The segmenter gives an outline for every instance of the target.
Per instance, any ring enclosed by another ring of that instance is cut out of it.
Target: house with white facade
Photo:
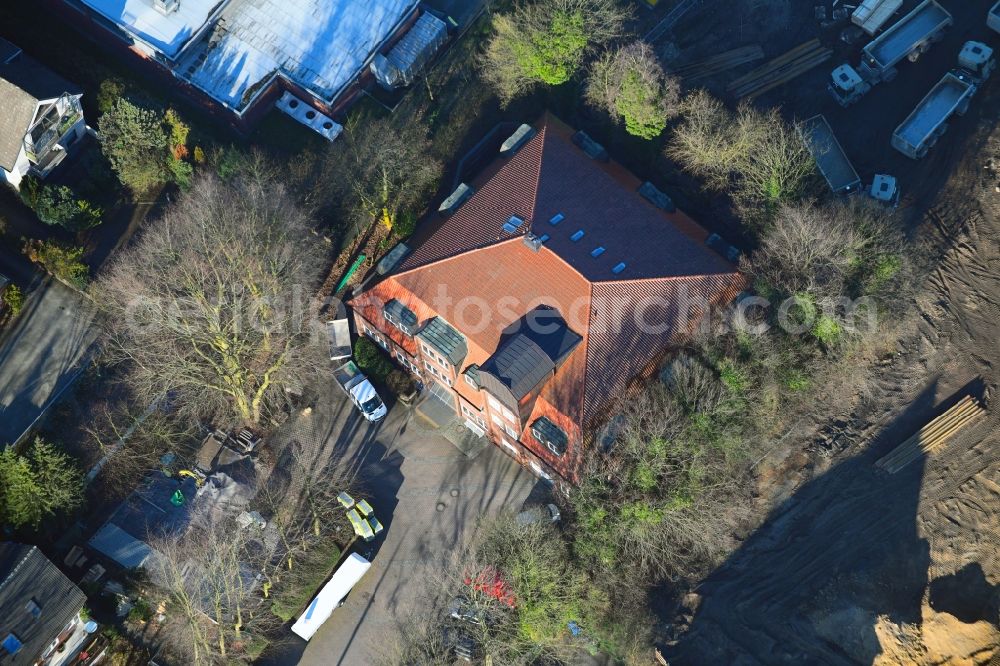
[[[16,189],[27,174],[43,178],[50,174],[88,131],[80,102],[83,93],[76,87],[24,53],[15,45],[0,38],[0,176]]]

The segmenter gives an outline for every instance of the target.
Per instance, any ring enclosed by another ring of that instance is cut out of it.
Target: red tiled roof
[[[682,212],[666,213],[637,194],[641,182],[619,164],[592,160],[571,142],[572,129],[548,116],[534,137],[503,164],[454,215],[439,223],[401,264],[400,270],[406,270],[521,235],[529,229],[538,236],[549,235],[544,243],[590,281],[728,273],[734,268],[703,243],[709,234]],[[527,223],[515,233],[504,232],[503,226],[515,214]],[[615,274],[611,269],[621,262],[627,264],[623,273]],[[556,226],[548,222],[559,213],[564,217]],[[585,232],[579,241],[570,240],[573,233]],[[598,246],[605,249],[597,258],[591,254]]]
[[[395,297],[413,311],[422,323],[439,315],[469,339],[469,353],[460,370],[471,363],[483,364],[497,349],[503,330],[539,305],[556,307],[569,328],[583,338],[543,388],[528,424],[543,413],[565,427],[573,440],[628,391],[635,377],[648,371],[667,348],[683,339],[700,318],[698,303],[727,303],[745,284],[735,268],[703,244],[708,233],[682,213],[667,214],[636,194],[640,182],[618,165],[593,161],[571,143],[571,130],[549,118],[534,137],[502,165],[454,215],[444,220],[402,263],[398,271],[372,286],[351,303],[364,317],[392,335],[396,330],[381,320],[381,305]],[[549,233],[550,239],[535,252],[521,239],[529,226],[538,235]],[[505,233],[501,226],[514,214],[528,221],[517,233]],[[572,479],[573,451],[558,471]],[[546,450],[525,435],[521,440],[545,458]],[[555,227],[547,220],[558,211],[566,217]],[[584,238],[576,243],[568,237],[578,229],[584,229]],[[413,341],[393,334],[393,339],[408,349]],[[610,268],[625,261],[626,271],[615,275]],[[599,257],[590,256],[597,244],[606,249]]]

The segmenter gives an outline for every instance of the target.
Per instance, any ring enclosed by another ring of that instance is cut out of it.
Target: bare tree
[[[647,657],[650,619],[645,608],[644,586],[633,583],[618,585],[620,578],[591,579],[573,558],[567,537],[549,523],[520,523],[513,514],[504,513],[482,520],[475,537],[453,557],[437,579],[431,581],[425,596],[432,602],[415,617],[405,618],[398,642],[386,654],[385,664],[452,663],[457,648],[468,648],[480,659],[501,666],[576,663],[581,651],[588,645],[599,645],[619,662],[646,663],[639,655]],[[582,635],[573,636],[568,623],[574,623]]]
[[[509,13],[495,15],[493,19],[494,34],[488,43],[480,63],[484,78],[505,104],[539,84],[559,85],[569,80],[576,72],[589,52],[619,36],[629,12],[618,0],[536,0],[519,4]]]
[[[815,300],[858,294],[863,285],[849,283],[865,283],[869,273],[877,272],[884,258],[893,256],[900,239],[892,211],[868,200],[856,199],[825,204],[808,203],[780,208],[772,223],[764,232],[760,247],[742,266],[745,271],[784,295],[806,294]],[[851,287],[856,293],[849,294]]]
[[[696,91],[687,97],[683,104],[682,121],[674,132],[666,153],[693,173],[705,178],[712,187],[730,192],[746,217],[754,223],[767,222],[778,206],[799,200],[810,192],[815,182],[815,162],[795,129],[781,117],[777,109],[762,111],[748,105],[741,105],[734,113],[705,91]]]
[[[185,465],[190,460],[198,439],[198,429],[192,421],[177,418],[166,410],[165,395],[146,408],[126,400],[101,402],[92,406],[88,421],[82,427],[99,451],[101,458],[89,475],[101,475],[101,486],[113,493],[128,493],[149,471],[160,468],[163,454],[173,452]]]
[[[733,547],[733,526],[745,515],[748,491],[745,474],[746,450],[752,443],[735,420],[742,408],[712,370],[693,358],[680,362],[670,386],[657,383],[623,405],[618,436],[610,453],[595,451],[587,459],[581,485],[569,494],[568,503],[575,524],[574,551],[590,566],[610,577],[625,575],[659,579],[692,579],[715,563]]]
[[[587,98],[590,103],[605,110],[614,117],[624,120],[628,133],[648,139],[652,139],[661,134],[668,120],[679,112],[680,96],[680,86],[678,80],[665,74],[652,48],[644,42],[638,42],[606,53],[592,64],[587,83]]]
[[[325,215],[349,223],[360,234],[378,222],[401,237],[411,233],[413,223],[425,209],[437,187],[443,172],[443,164],[432,155],[426,123],[418,116],[408,115],[404,123],[395,118],[377,119],[352,117],[346,125],[343,137],[319,155],[311,155],[290,166],[290,177],[297,191],[301,191],[306,202]]]
[[[127,366],[129,384],[139,400],[148,404],[165,393],[181,415],[260,423],[283,405],[285,389],[306,383],[323,364],[319,333],[310,309],[322,255],[308,234],[308,215],[292,202],[281,185],[261,176],[245,176],[227,183],[204,175],[108,267],[94,291],[106,314],[110,358]]]
[[[155,552],[150,569],[151,580],[166,595],[168,602],[166,636],[173,651],[185,655],[195,664],[223,664],[249,660],[254,642],[259,640],[278,623],[262,603],[259,574],[267,558],[267,551],[255,526],[242,527],[230,518],[218,524],[195,526],[185,534],[150,539],[150,544]]]

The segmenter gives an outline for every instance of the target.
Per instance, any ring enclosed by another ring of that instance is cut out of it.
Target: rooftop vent
[[[153,6],[156,10],[156,11],[165,16],[175,12],[179,7],[179,0],[153,0]]]
[[[286,91],[276,103],[275,106],[294,119],[312,129],[331,142],[337,138],[343,130],[342,126],[293,95]]]
[[[500,154],[504,156],[509,156],[514,154],[522,146],[535,136],[536,130],[528,124],[522,124],[514,133],[503,142],[500,149]]]
[[[573,233],[570,237],[571,240],[575,242],[583,238],[585,234],[584,230],[580,229]]]
[[[537,252],[540,248],[542,244],[547,237],[539,237],[534,234],[529,232],[522,237],[524,244],[534,251]]]
[[[613,274],[620,274],[625,270],[626,266],[625,262],[621,262],[614,266],[612,270]]]
[[[503,230],[508,233],[516,233],[520,227],[524,224],[524,220],[516,216],[512,215],[508,220],[503,226]]]
[[[592,251],[591,254],[592,257],[596,258],[600,256],[605,252],[605,248],[601,246],[599,246]]]
[[[458,187],[441,203],[438,210],[439,214],[446,217],[452,214],[460,208],[475,192],[475,189],[464,183],[460,183]]]
[[[549,223],[552,225],[556,225],[560,223],[565,217],[560,211],[550,218]]]
[[[676,211],[676,206],[670,197],[658,189],[651,183],[647,181],[642,184],[638,190],[638,193],[657,207],[671,213]]]

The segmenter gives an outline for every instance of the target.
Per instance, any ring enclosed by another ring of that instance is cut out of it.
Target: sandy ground
[[[930,163],[920,163],[926,189],[908,213],[917,218],[911,248],[932,258],[908,315],[899,324],[894,354],[868,368],[853,386],[830,387],[829,403],[816,409],[827,415],[826,422],[806,425],[816,431],[767,462],[762,501],[774,507],[764,524],[689,597],[679,611],[667,655],[671,664],[923,664],[980,665],[1000,658],[1000,415],[995,394],[1000,374],[1000,197],[997,173],[985,167],[992,159],[1000,166],[1000,131],[994,131],[998,97],[995,84],[976,99],[984,111]],[[984,399],[990,414],[936,452],[891,476],[871,464],[963,395]]]

